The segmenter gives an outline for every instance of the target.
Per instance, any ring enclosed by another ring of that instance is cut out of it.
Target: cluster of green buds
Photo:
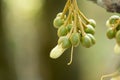
[[[85,17],[83,13],[79,10],[77,3],[77,1],[75,0],[67,0],[66,4],[62,12],[58,13],[56,16],[56,17],[53,22],[54,27],[58,29],[57,33],[58,37],[59,37],[57,46],[56,46],[51,50],[50,55],[51,58],[55,59],[61,56],[65,50],[66,50],[71,47],[71,59],[69,63],[67,64],[70,65],[72,61],[73,48],[79,46],[79,44],[80,44],[85,47],[88,48],[95,44],[96,42],[96,40],[94,36],[95,32],[96,23],[93,19],[89,19]]]
[[[106,34],[109,40],[110,39],[116,39],[116,44],[114,48],[115,53],[120,53],[120,17],[116,15],[111,16],[108,20],[107,19],[106,26],[108,26],[108,29],[106,33]]]

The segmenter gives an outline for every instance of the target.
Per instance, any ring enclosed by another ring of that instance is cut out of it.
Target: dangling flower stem
[[[101,77],[101,80],[105,79],[104,78],[116,76],[119,72],[120,71],[116,71],[116,72],[110,74],[104,75]]]
[[[70,62],[66,65],[70,65],[72,63],[73,55],[73,45],[71,48],[71,53]]]

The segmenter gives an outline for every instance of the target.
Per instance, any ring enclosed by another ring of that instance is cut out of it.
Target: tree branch
[[[98,5],[104,8],[109,12],[113,12],[120,13],[120,0],[90,0],[88,1],[92,1]]]

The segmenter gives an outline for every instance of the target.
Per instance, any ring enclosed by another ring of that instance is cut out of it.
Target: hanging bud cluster
[[[79,10],[76,0],[68,0],[66,3],[65,8],[64,6],[63,12],[58,13],[56,16],[56,17],[53,22],[54,27],[58,29],[57,32],[58,37],[59,37],[57,46],[52,49],[50,53],[50,57],[54,59],[58,58],[59,57],[61,56],[64,51],[71,47],[72,48],[71,51],[71,55],[73,52],[73,47],[76,47],[80,45],[80,44],[85,47],[88,48],[95,44],[96,41],[94,36],[95,32],[96,23],[93,19],[89,19],[85,17],[83,13]],[[71,63],[72,59],[71,60],[69,64]]]
[[[110,39],[115,39],[116,40],[116,44],[114,50],[116,53],[120,53],[120,17],[116,15],[111,16],[108,20],[107,19],[106,26],[108,26],[108,29],[106,33],[106,34],[109,40]]]

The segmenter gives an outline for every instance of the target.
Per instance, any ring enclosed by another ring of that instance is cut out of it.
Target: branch
[[[88,1],[92,1],[98,5],[104,8],[109,12],[110,12],[114,13],[112,12],[120,13],[120,0],[90,0]]]

